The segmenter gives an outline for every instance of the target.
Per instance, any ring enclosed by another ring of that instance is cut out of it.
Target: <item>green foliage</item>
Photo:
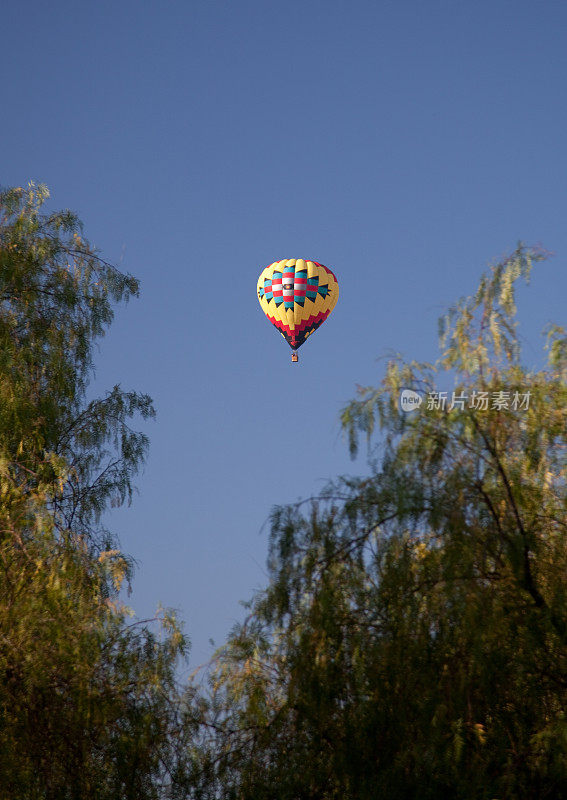
[[[129,574],[129,563],[100,521],[106,509],[131,500],[135,475],[146,453],[147,438],[129,427],[132,417],[151,418],[154,413],[150,397],[114,387],[105,397],[88,401],[86,393],[92,369],[93,346],[113,319],[113,304],[138,293],[137,281],[106,263],[83,237],[80,223],[71,212],[41,213],[48,190],[30,185],[27,190],[13,189],[0,194],[0,797],[12,800],[62,800],[66,798],[160,798],[180,767],[175,733],[181,726],[182,713],[176,698],[175,665],[187,646],[173,616],[162,612],[155,628],[133,622],[117,596],[121,583]]]
[[[177,710],[170,702],[175,695],[174,664],[184,645],[179,631],[168,622],[170,633],[161,640],[145,627],[130,623],[125,609],[106,597],[107,571],[117,576],[124,569],[117,554],[108,554],[95,561],[73,543],[61,541],[51,542],[29,541],[24,552],[4,543],[0,551],[2,585],[0,615],[2,639],[0,647],[0,705],[2,712],[0,731],[0,797],[14,798],[152,798],[160,796],[159,787],[168,779],[167,768],[174,742],[169,740],[178,723]]]
[[[561,328],[551,329],[548,366],[536,372],[522,368],[516,330],[514,288],[544,254],[522,246],[483,277],[477,293],[454,307],[441,323],[441,359],[435,366],[392,360],[379,389],[365,388],[343,411],[342,422],[354,451],[360,435],[372,437],[376,426],[382,433],[368,477],[338,479],[319,497],[300,505],[276,509],[272,518],[269,587],[254,599],[248,620],[236,629],[214,664],[202,762],[201,797],[350,799],[391,798],[558,798],[567,788],[567,729],[565,721],[567,658],[567,383],[567,338]],[[509,391],[508,408],[429,408],[427,402],[409,415],[399,409],[400,390],[407,388],[427,392],[453,377],[456,394]],[[528,409],[511,402],[515,392],[530,393]]]
[[[0,194],[0,445],[9,471],[25,494],[40,488],[51,504],[55,523],[61,531],[71,527],[96,546],[111,547],[108,535],[100,526],[101,514],[109,504],[117,505],[132,497],[132,478],[145,454],[147,437],[130,429],[127,421],[137,413],[147,419],[155,414],[149,397],[115,387],[105,398],[86,403],[86,390],[93,366],[92,357],[96,339],[103,335],[113,316],[112,304],[138,294],[138,283],[132,276],[124,275],[101,258],[83,236],[80,223],[70,211],[41,215],[41,207],[48,194],[46,188],[30,186],[27,190],[13,189]]]

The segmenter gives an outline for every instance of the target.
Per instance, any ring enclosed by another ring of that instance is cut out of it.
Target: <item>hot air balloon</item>
[[[339,292],[337,279],[331,270],[317,262],[300,259],[285,259],[271,264],[262,271],[258,280],[257,288],[260,305],[271,323],[278,329],[292,349],[292,362],[298,362],[297,350],[305,341],[327,318],[336,304]]]

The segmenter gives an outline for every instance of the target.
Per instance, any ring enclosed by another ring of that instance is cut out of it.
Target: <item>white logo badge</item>
[[[410,412],[416,410],[420,406],[423,401],[423,399],[421,395],[414,391],[409,389],[405,389],[401,391],[400,404],[402,412]]]

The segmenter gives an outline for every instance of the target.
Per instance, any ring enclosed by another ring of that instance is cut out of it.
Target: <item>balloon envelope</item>
[[[318,262],[300,259],[286,259],[272,263],[263,270],[258,280],[257,288],[259,301],[262,309],[270,321],[280,332],[293,350],[297,350],[305,341],[327,318],[336,304],[339,292],[337,279],[332,271]]]

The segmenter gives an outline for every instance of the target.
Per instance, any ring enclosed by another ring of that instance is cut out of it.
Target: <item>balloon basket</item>
[[[297,352],[293,351],[292,354],[291,359],[292,363],[297,363],[298,361],[298,356]]]

